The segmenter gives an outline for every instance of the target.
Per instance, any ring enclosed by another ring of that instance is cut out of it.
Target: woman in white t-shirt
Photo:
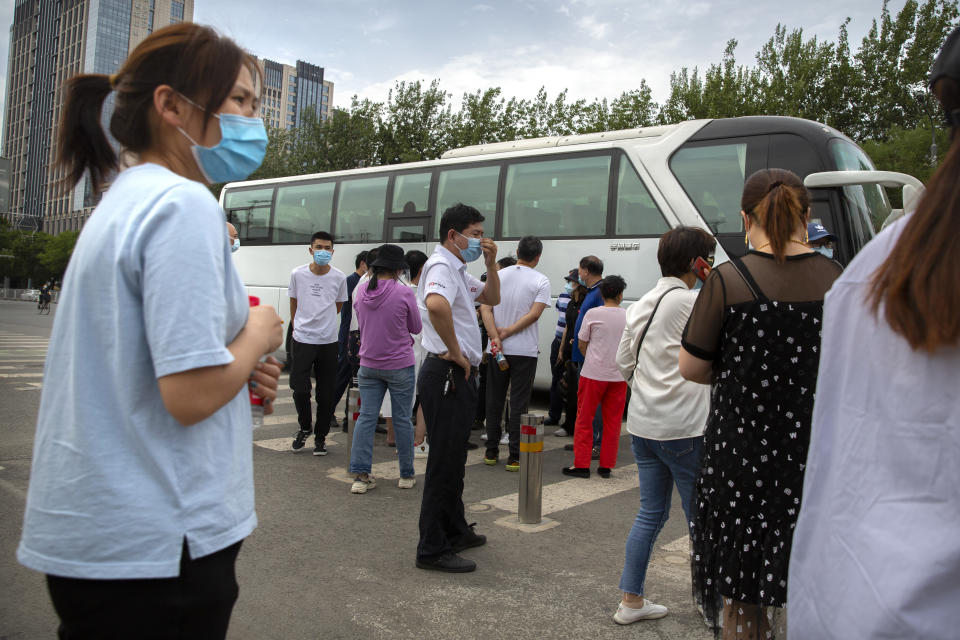
[[[262,162],[267,136],[258,117],[257,60],[207,27],[184,22],[158,30],[139,44],[115,76],[85,74],[69,79],[59,132],[59,162],[72,186],[88,174],[96,192],[110,179],[111,185],[81,233],[68,268],[48,352],[23,529],[17,559],[45,575],[63,638],[96,637],[126,638],[225,637],[237,589],[234,566],[241,542],[255,527],[248,385],[271,412],[279,374],[279,362],[257,362],[282,344],[281,320],[271,306],[250,307],[224,232],[224,213],[207,187],[212,183],[244,179]],[[109,94],[115,94],[109,132],[138,163],[115,176],[117,156],[100,124],[101,107]]]

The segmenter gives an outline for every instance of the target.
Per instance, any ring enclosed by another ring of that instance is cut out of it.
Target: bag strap
[[[636,353],[635,364],[635,370],[639,363],[639,357],[643,342],[652,321],[664,297],[673,290],[681,289],[684,287],[674,286],[663,293],[657,301],[649,318],[640,336],[640,338]]]
[[[763,295],[762,291],[750,272],[740,258],[734,257],[730,260],[733,266],[745,283],[756,300],[765,301],[768,299]]]

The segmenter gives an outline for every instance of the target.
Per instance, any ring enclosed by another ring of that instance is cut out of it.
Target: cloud
[[[698,2],[687,5],[682,4],[673,8],[682,15],[688,18],[698,18],[707,14],[711,8],[711,4],[706,2]]]
[[[579,28],[595,39],[604,39],[607,35],[611,26],[607,23],[598,22],[594,16],[586,16],[576,21]]]
[[[471,10],[479,12],[488,12],[494,9],[491,5],[483,4],[476,4],[471,7]]]
[[[533,99],[541,86],[545,87],[551,99],[564,89],[568,89],[568,102],[583,98],[589,102],[599,98],[614,99],[622,93],[639,87],[643,78],[650,85],[655,98],[662,101],[669,94],[669,74],[675,68],[668,55],[660,59],[649,57],[634,57],[615,50],[601,50],[575,45],[560,49],[550,46],[535,47],[527,45],[521,48],[476,52],[459,56],[433,68],[414,68],[386,80],[358,87],[339,85],[335,97],[338,106],[347,106],[352,95],[377,101],[386,101],[389,92],[397,81],[430,81],[438,78],[441,89],[450,93],[454,109],[459,107],[463,94],[500,86],[504,98]],[[578,60],[589,60],[590,64],[576,64]]]

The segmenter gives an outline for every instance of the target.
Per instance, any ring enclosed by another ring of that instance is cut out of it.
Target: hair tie
[[[117,88],[116,87],[118,78],[118,74],[110,74],[108,77],[108,81],[110,85],[111,89]]]
[[[768,189],[768,193],[772,192],[774,189],[785,184],[781,181],[774,181],[770,186]]]

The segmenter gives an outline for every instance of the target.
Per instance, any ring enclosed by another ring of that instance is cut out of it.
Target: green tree
[[[48,238],[38,256],[40,264],[54,277],[62,280],[79,235],[79,231],[64,231]]]
[[[447,102],[448,94],[440,88],[438,80],[433,80],[427,88],[420,81],[410,82],[398,81],[389,93],[383,116],[378,122],[380,140],[381,165],[437,159],[449,148],[449,126],[452,118],[451,109]]]

